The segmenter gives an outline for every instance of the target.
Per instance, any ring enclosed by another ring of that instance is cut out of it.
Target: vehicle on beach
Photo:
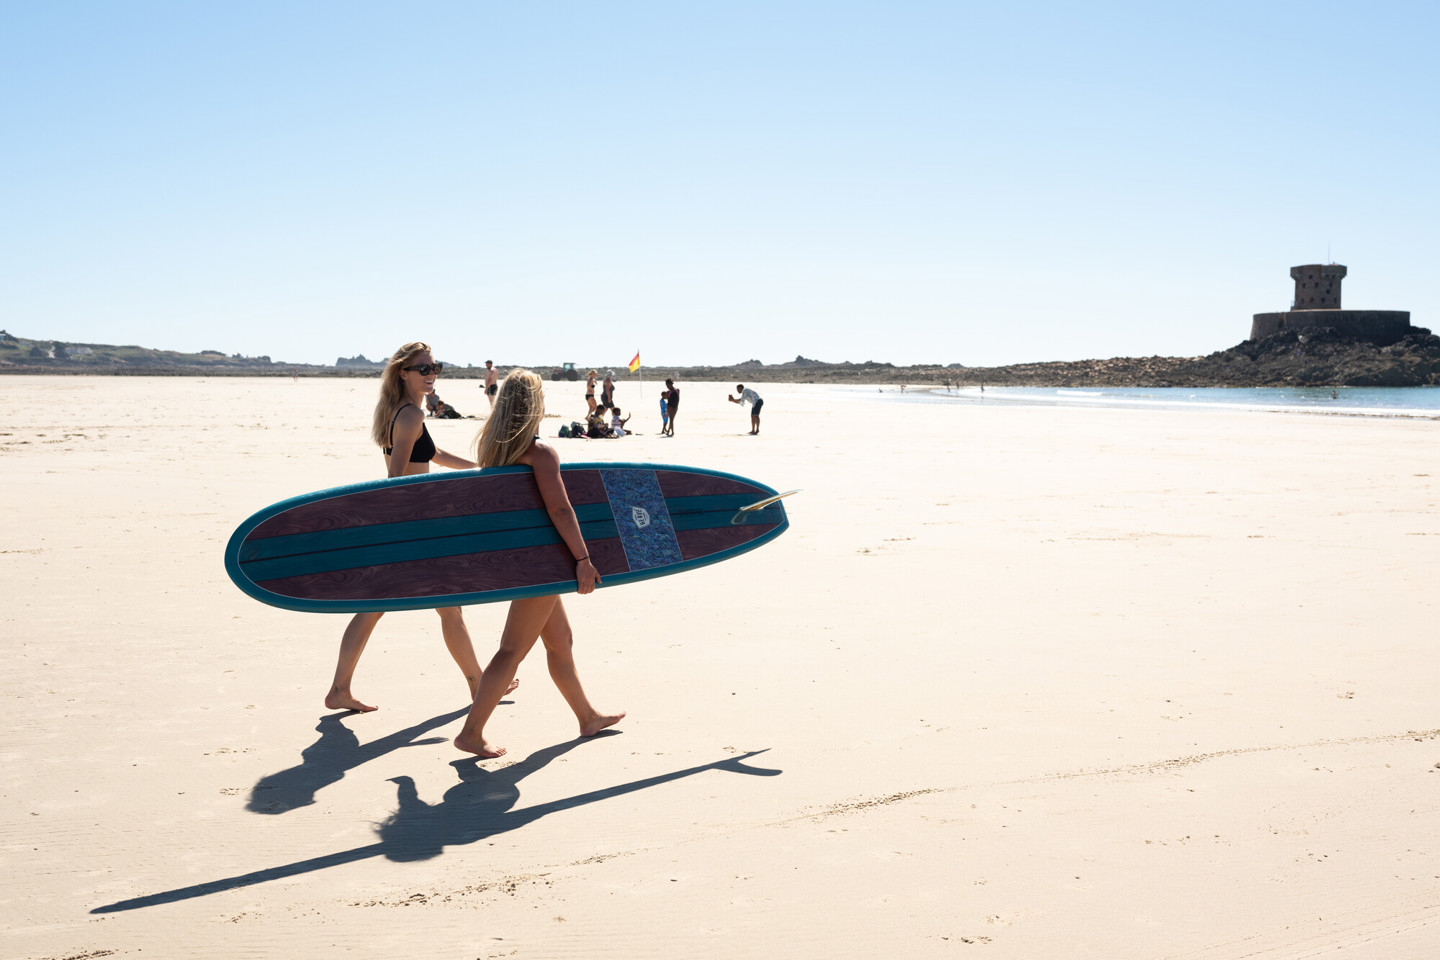
[[[574,363],[570,362],[564,362],[561,367],[552,368],[550,380],[554,381],[558,381],[562,380],[575,381],[579,379],[579,373]]]

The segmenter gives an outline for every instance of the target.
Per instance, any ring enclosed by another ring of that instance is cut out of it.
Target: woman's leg
[[[462,607],[452,607],[435,610],[440,617],[443,637],[450,654],[462,671],[466,679],[472,703],[477,693],[482,671],[475,653],[472,641],[463,618]]]
[[[351,694],[351,682],[360,657],[375,626],[384,614],[379,612],[355,614],[345,629],[339,651],[332,687],[324,701],[326,707],[332,709],[345,709],[363,712],[374,711],[376,707],[362,703]]]
[[[580,725],[581,736],[589,737],[616,723],[626,715],[623,711],[616,714],[602,714],[591,705],[579,680],[573,657],[573,634],[562,603],[557,597],[554,607],[540,634],[546,649],[548,666],[551,678],[574,713]]]
[[[533,647],[559,599],[553,596],[512,600],[498,650],[483,672],[478,691],[463,728],[453,741],[458,749],[485,757],[498,757],[506,752],[505,748],[492,745],[485,740],[484,727],[510,683],[520,663]]]
[[[463,619],[463,608],[453,607],[435,610],[441,619],[443,636],[448,650],[466,678],[471,702],[477,696],[482,673],[468,629]],[[504,692],[508,693],[519,685],[513,679]]]

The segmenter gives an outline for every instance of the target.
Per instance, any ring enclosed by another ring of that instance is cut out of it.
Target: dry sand
[[[616,734],[581,742],[536,653],[490,729],[512,754],[476,764],[452,749],[466,693],[430,612],[387,615],[362,661],[355,691],[382,708],[361,717],[322,708],[344,619],[262,607],[228,583],[221,548],[244,516],[285,496],[381,475],[365,432],[375,385],[368,381],[0,377],[4,703],[0,956],[12,958],[175,957],[776,957],[1421,958],[1440,956],[1440,582],[1440,423],[1275,414],[918,404],[818,387],[767,385],[764,432],[749,438],[746,410],[723,402],[728,384],[686,384],[676,439],[659,438],[652,382],[634,424],[646,434],[616,442],[557,441],[563,459],[655,460],[731,470],[801,494],[789,501],[792,529],[773,544],[717,567],[569,599],[581,671],[596,705],[631,712]],[[485,605],[466,612],[483,661],[492,652],[504,609]],[[463,450],[477,422],[431,422],[441,447]],[[563,385],[550,404],[567,418],[581,411],[583,384]],[[444,397],[469,414],[483,404],[473,384],[451,384]]]

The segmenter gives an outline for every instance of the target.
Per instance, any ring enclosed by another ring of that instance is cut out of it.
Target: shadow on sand
[[[421,800],[411,777],[396,777],[399,809],[379,827],[379,842],[252,872],[94,907],[92,914],[110,913],[172,903],[300,875],[379,856],[395,861],[415,861],[441,856],[445,847],[468,844],[522,827],[553,813],[608,799],[712,770],[759,776],[779,776],[781,770],[746,766],[744,761],[766,751],[753,751],[739,756],[608,787],[520,810],[512,809],[521,796],[517,782],[588,740],[579,739],[540,750],[518,763],[492,771],[480,767],[474,758],[451,762],[460,780],[435,805]],[[603,732],[590,740],[601,739],[619,732]]]
[[[469,706],[426,720],[361,746],[356,734],[340,721],[355,714],[349,711],[323,716],[315,728],[320,734],[319,740],[301,752],[302,761],[299,765],[262,777],[252,789],[247,805],[249,811],[262,814],[280,814],[314,803],[318,791],[343,779],[346,772],[401,747],[446,742],[444,737],[416,738],[425,733],[464,717]]]

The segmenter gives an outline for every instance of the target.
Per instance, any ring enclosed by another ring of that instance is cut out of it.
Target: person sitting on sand
[[[610,427],[604,420],[604,412],[603,407],[587,418],[587,436],[592,439],[609,438],[613,437]]]
[[[483,673],[478,691],[464,725],[453,741],[458,749],[485,757],[499,757],[507,751],[486,739],[484,728],[520,665],[538,638],[545,646],[551,678],[576,716],[581,737],[590,737],[619,722],[626,713],[602,713],[591,704],[581,684],[573,657],[573,633],[559,595],[512,600],[498,649]],[[544,415],[543,380],[535,373],[522,369],[512,370],[501,384],[494,411],[478,435],[476,459],[482,468],[517,465],[530,466],[545,509],[574,565],[577,594],[589,595],[601,581],[562,480],[558,453],[537,437]]]
[[[614,407],[612,410],[612,417],[610,426],[613,436],[618,437],[616,438],[625,436],[627,432],[624,428],[625,424],[628,423],[628,417],[622,419],[620,408]]]
[[[436,447],[425,425],[421,407],[434,392],[434,384],[444,365],[433,360],[431,348],[423,341],[405,344],[392,355],[381,375],[380,394],[373,413],[371,439],[383,450],[388,477],[409,476],[428,473],[431,461],[453,469],[473,469],[476,464]],[[383,615],[380,611],[354,614],[343,634],[332,685],[324,700],[326,708],[370,712],[377,707],[361,702],[350,692],[353,676],[368,639]],[[446,646],[466,679],[472,702],[478,689],[482,674],[460,607],[437,609]]]

